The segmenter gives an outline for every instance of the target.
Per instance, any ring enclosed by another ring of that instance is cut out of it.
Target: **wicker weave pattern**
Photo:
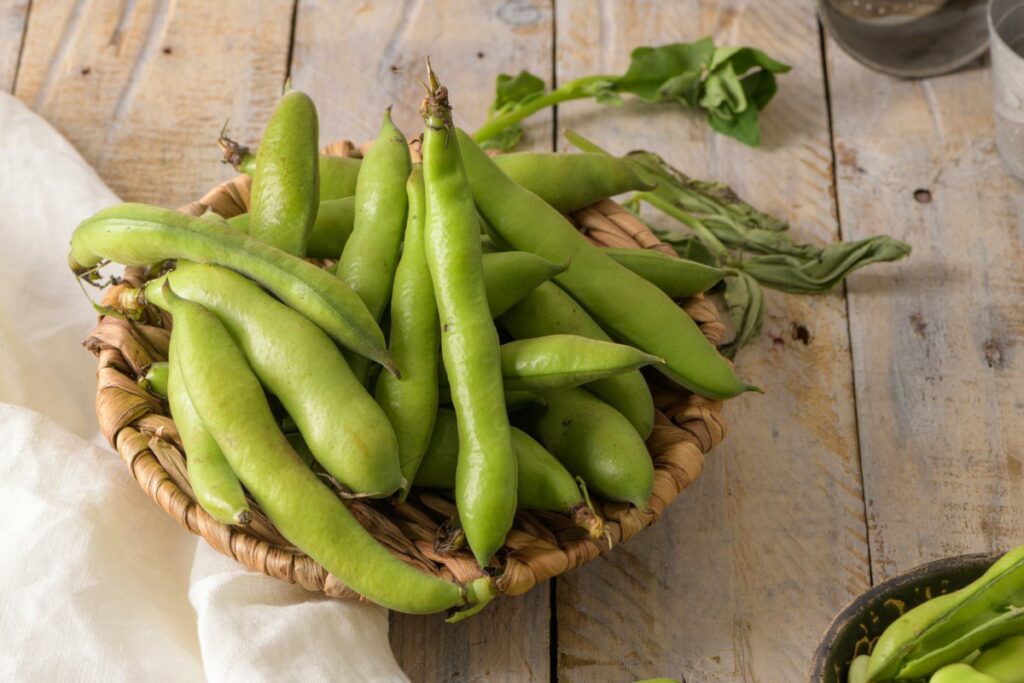
[[[104,315],[84,345],[98,357],[96,410],[101,429],[147,495],[188,531],[203,537],[213,547],[251,569],[337,597],[359,597],[307,556],[288,543],[252,503],[255,520],[247,527],[230,527],[214,521],[195,501],[188,480],[184,451],[165,401],[141,388],[135,381],[150,363],[166,359],[170,337],[163,314],[152,308],[140,323]],[[655,372],[648,376],[658,411],[654,430],[646,442],[656,468],[649,513],[626,505],[595,500],[597,511],[605,518],[612,545],[620,543],[656,521],[669,503],[701,474],[705,454],[725,436],[720,402],[710,401],[663,382]],[[468,550],[441,553],[435,547],[444,523],[455,515],[454,503],[437,493],[416,490],[403,505],[385,501],[348,501],[349,509],[379,541],[407,563],[446,579],[466,581],[482,574]],[[565,515],[537,511],[520,511],[498,559],[497,585],[505,595],[523,594],[540,582],[577,567],[609,550],[608,544],[592,540]],[[575,213],[571,218],[593,242],[607,246],[652,248],[675,253],[619,205],[607,199]],[[229,218],[248,209],[249,177],[239,175],[181,210],[198,216],[209,208]],[[725,330],[712,303],[699,296],[681,303],[713,343],[719,343]],[[128,268],[123,275],[124,284],[107,289],[103,302],[113,305],[121,288],[143,284],[144,269]],[[336,143],[327,150],[340,155],[360,153],[349,143]]]

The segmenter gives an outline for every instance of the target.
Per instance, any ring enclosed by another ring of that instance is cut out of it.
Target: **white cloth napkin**
[[[0,549],[0,680],[221,681],[406,681],[387,644],[387,611],[371,604],[330,599],[242,568],[184,531],[146,497],[118,456],[100,437],[93,411],[95,360],[80,345],[96,318],[66,265],[68,241],[79,220],[118,200],[64,138],[16,99],[0,92]]]

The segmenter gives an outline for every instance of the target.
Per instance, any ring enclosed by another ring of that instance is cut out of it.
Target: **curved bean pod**
[[[409,211],[402,255],[395,274],[390,323],[390,353],[402,370],[401,380],[389,374],[379,377],[375,392],[376,399],[390,420],[397,436],[401,473],[405,481],[402,498],[406,495],[430,438],[438,403],[438,376],[439,328],[437,307],[434,298],[423,238],[424,205],[422,169],[415,166],[407,182]]]
[[[1007,638],[984,650],[977,659],[972,662],[971,666],[980,673],[986,674],[1006,683],[1019,683],[1024,680],[1024,635],[1016,635]]]
[[[531,390],[571,388],[640,368],[646,365],[663,363],[663,360],[627,345],[567,334],[544,336],[505,343],[501,347],[501,364],[506,390],[526,389]]]
[[[610,342],[610,336],[565,292],[553,283],[542,283],[500,318],[501,324],[517,339],[525,339],[557,334],[572,334]],[[638,370],[591,382],[587,389],[620,412],[630,421],[640,436],[646,438],[653,428],[655,410],[652,397],[646,381]]]
[[[456,501],[466,539],[479,564],[483,566],[504,543],[516,510],[516,462],[503,394],[498,337],[488,305],[483,276],[479,223],[455,136],[446,89],[438,84],[432,71],[429,75],[431,92],[422,109],[426,125],[422,145],[426,206],[425,238],[427,257],[440,317],[442,354],[458,419],[460,443],[456,488]]]
[[[602,251],[618,263],[656,286],[673,299],[679,299],[705,292],[719,282],[729,271],[648,249],[614,248],[603,248]]]
[[[666,363],[657,368],[672,380],[694,392],[713,399],[725,399],[756,388],[739,381],[727,361],[703,335],[696,323],[657,287],[617,263],[586,240],[563,216],[537,196],[513,182],[468,135],[459,129],[457,138],[477,206],[499,238],[514,248],[532,251],[553,261],[571,260],[568,270],[555,278],[613,337],[665,359]]]
[[[127,265],[145,265],[169,259],[183,259],[203,263],[215,263],[239,272],[260,283],[284,302],[317,324],[338,343],[379,363],[392,372],[397,371],[385,348],[384,335],[363,302],[341,281],[329,273],[297,257],[265,244],[216,221],[190,217],[175,211],[147,205],[126,203],[104,209],[80,224],[72,236],[69,263],[75,273],[82,275],[106,258]]]
[[[172,416],[186,453],[186,466],[190,484],[200,506],[219,522],[230,525],[245,525],[251,521],[252,514],[240,482],[214,439],[197,413],[183,383],[175,349],[177,342],[172,338],[168,375],[167,394]]]
[[[568,269],[568,263],[557,264],[530,252],[518,251],[504,251],[493,253],[484,253],[482,257],[483,272],[489,308],[493,317],[498,317],[526,296],[539,285]]]
[[[354,216],[354,197],[350,196],[337,199],[326,200],[321,202],[307,242],[305,255],[312,258],[337,259],[352,232]],[[228,224],[244,233],[249,233],[250,214],[244,213],[228,219]]]
[[[146,300],[164,307],[161,287],[166,279],[178,295],[202,305],[217,316],[242,350],[260,382],[280,400],[318,461],[326,471],[355,493],[376,496],[390,495],[402,485],[396,436],[384,412],[356,379],[334,344],[317,326],[264,292],[253,282],[224,268],[181,261],[175,271],[146,284]]]
[[[627,160],[604,154],[584,153],[519,152],[494,156],[495,162],[505,174],[522,187],[532,192],[562,213],[569,213],[605,198],[631,191],[653,190],[654,186],[641,179]]]
[[[251,190],[250,213],[250,233],[253,237],[297,256],[305,255],[307,241],[317,215],[319,191],[318,154],[318,120],[315,106],[309,96],[294,89],[282,95],[265,129],[256,163]]]
[[[389,299],[406,221],[408,203],[406,184],[411,168],[409,150],[404,136],[392,123],[389,109],[385,112],[379,135],[363,162],[356,185],[354,227],[337,264],[336,274],[356,292],[376,319],[382,315]]]
[[[406,187],[411,165],[408,147],[405,138],[390,120],[390,108],[385,111],[379,135],[367,154],[360,171],[356,188],[354,224],[352,232],[343,249],[335,270],[337,276],[349,285],[364,302],[375,320],[379,320],[388,305],[406,222],[408,202]],[[347,352],[346,357],[359,380],[366,383],[370,365],[363,359]]]
[[[276,424],[261,387],[243,355],[219,320],[202,306],[167,294],[167,303],[174,319],[174,333],[184,384],[200,417],[220,446],[233,470],[280,533],[354,591],[388,608],[411,613],[433,613],[469,604],[479,606],[495,594],[490,578],[464,586],[430,576],[401,561],[379,543],[356,520],[341,501],[296,454]]]
[[[616,410],[582,389],[564,389],[543,393],[549,404],[546,410],[533,411],[529,418],[530,429],[556,458],[573,474],[582,478],[590,488],[610,500],[628,502],[643,510],[647,509],[653,483],[653,463],[644,443],[630,423]]]
[[[355,195],[354,194],[362,159],[329,155],[319,155],[319,198],[321,202]],[[231,163],[236,171],[252,176],[255,171],[257,154],[223,137],[220,142],[225,149],[225,161]]]
[[[572,516],[577,524],[588,529],[594,538],[602,537],[603,523],[587,505],[576,481],[560,462],[534,439],[520,429],[512,428],[512,441],[516,450],[518,479],[517,499],[519,507],[532,509],[562,512]],[[415,480],[416,486],[450,490],[455,486],[458,449],[457,419],[453,411],[441,409],[438,413],[434,431]]]

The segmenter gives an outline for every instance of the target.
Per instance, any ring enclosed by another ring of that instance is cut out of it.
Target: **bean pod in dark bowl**
[[[979,578],[1003,553],[999,552],[963,555],[938,560],[921,565],[874,586],[856,598],[834,618],[820,642],[812,660],[808,679],[810,683],[846,683],[849,664],[855,656],[869,653],[872,645],[888,626],[905,612],[934,597],[960,589]]]

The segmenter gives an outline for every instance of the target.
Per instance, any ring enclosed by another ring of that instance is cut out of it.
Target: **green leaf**
[[[542,79],[524,70],[515,76],[501,74],[496,78],[495,98],[488,110],[488,122],[498,116],[514,110],[544,95],[546,87]],[[523,131],[520,123],[516,122],[503,128],[492,137],[481,142],[481,146],[487,149],[496,149],[502,151],[509,151],[517,145],[523,136]]]
[[[504,152],[512,150],[517,146],[523,136],[523,128],[517,123],[503,129],[493,137],[481,142],[480,146],[485,149],[492,149]]]
[[[851,273],[870,264],[895,261],[910,255],[911,248],[908,244],[884,235],[853,242],[836,242],[829,245],[813,258],[807,259],[781,254],[772,254],[755,255],[735,266],[766,286],[789,293],[812,294],[827,292],[841,282]]]
[[[700,101],[700,106],[726,120],[733,120],[735,115],[747,110],[748,104],[745,90],[743,86],[730,65],[726,64],[724,68],[708,76],[704,83],[703,92]]]
[[[656,184],[658,193],[667,198],[675,205],[704,224],[721,240],[731,247],[760,251],[757,245],[764,245],[767,252],[774,253],[780,244],[790,240],[787,236],[779,237],[770,233],[785,232],[789,225],[784,221],[761,211],[744,201],[726,184],[694,180],[655,153],[643,151],[634,151],[626,155],[643,179]]]
[[[760,132],[757,115],[758,111],[755,107],[749,107],[732,118],[724,118],[722,114],[717,111],[708,111],[708,121],[711,127],[718,132],[734,138],[752,147],[757,147],[760,143]]]
[[[721,265],[718,259],[696,237],[682,237],[674,236],[663,230],[647,226],[664,242],[670,245],[681,258],[711,266],[717,267]]]
[[[777,86],[775,78],[771,73],[764,71],[758,71],[743,78],[741,82],[744,92],[748,101],[752,103],[759,111],[764,109],[777,92]]]
[[[598,103],[613,106],[622,106],[622,99],[620,95],[613,90],[607,89],[603,89],[595,92],[593,95]]]
[[[760,333],[763,322],[764,304],[763,291],[760,285],[753,277],[741,272],[736,276],[726,278],[724,297],[735,332],[735,337],[730,343],[722,347],[721,351],[727,358],[734,358],[737,352]]]
[[[626,73],[616,81],[616,89],[622,92],[629,92],[649,101],[660,101],[667,98],[680,99],[691,106],[695,105],[699,93],[695,86],[703,75],[714,54],[714,47],[710,36],[692,43],[680,43],[654,47],[638,47],[631,54],[631,63]]]
[[[616,105],[621,103],[621,93],[630,93],[650,102],[674,102],[690,108],[700,107],[708,110],[708,120],[714,129],[750,145],[759,144],[760,136],[756,113],[772,99],[776,90],[774,74],[786,72],[790,68],[753,48],[733,47],[716,49],[710,36],[691,43],[678,43],[654,47],[640,47],[633,50],[629,67],[623,75],[594,75],[575,79],[548,93],[542,79],[524,70],[515,76],[503,74],[497,78],[495,98],[489,109],[488,121],[475,134],[476,139],[487,147],[509,150],[521,139],[520,122],[536,111],[575,99],[592,98],[601,104]]]
[[[663,82],[658,91],[659,100],[676,100],[687,106],[695,106],[693,101],[699,92],[699,82],[701,75],[698,71],[689,71],[670,78]]]
[[[752,47],[723,47],[715,49],[708,69],[713,72],[724,64],[730,64],[736,73],[741,75],[754,68],[758,67],[772,74],[789,72],[791,67],[770,57],[762,51]]]
[[[546,86],[543,80],[527,71],[523,70],[514,77],[507,74],[501,74],[496,78],[495,99],[491,106],[489,119],[493,117],[496,113],[507,109],[514,105],[519,105],[544,94]]]

